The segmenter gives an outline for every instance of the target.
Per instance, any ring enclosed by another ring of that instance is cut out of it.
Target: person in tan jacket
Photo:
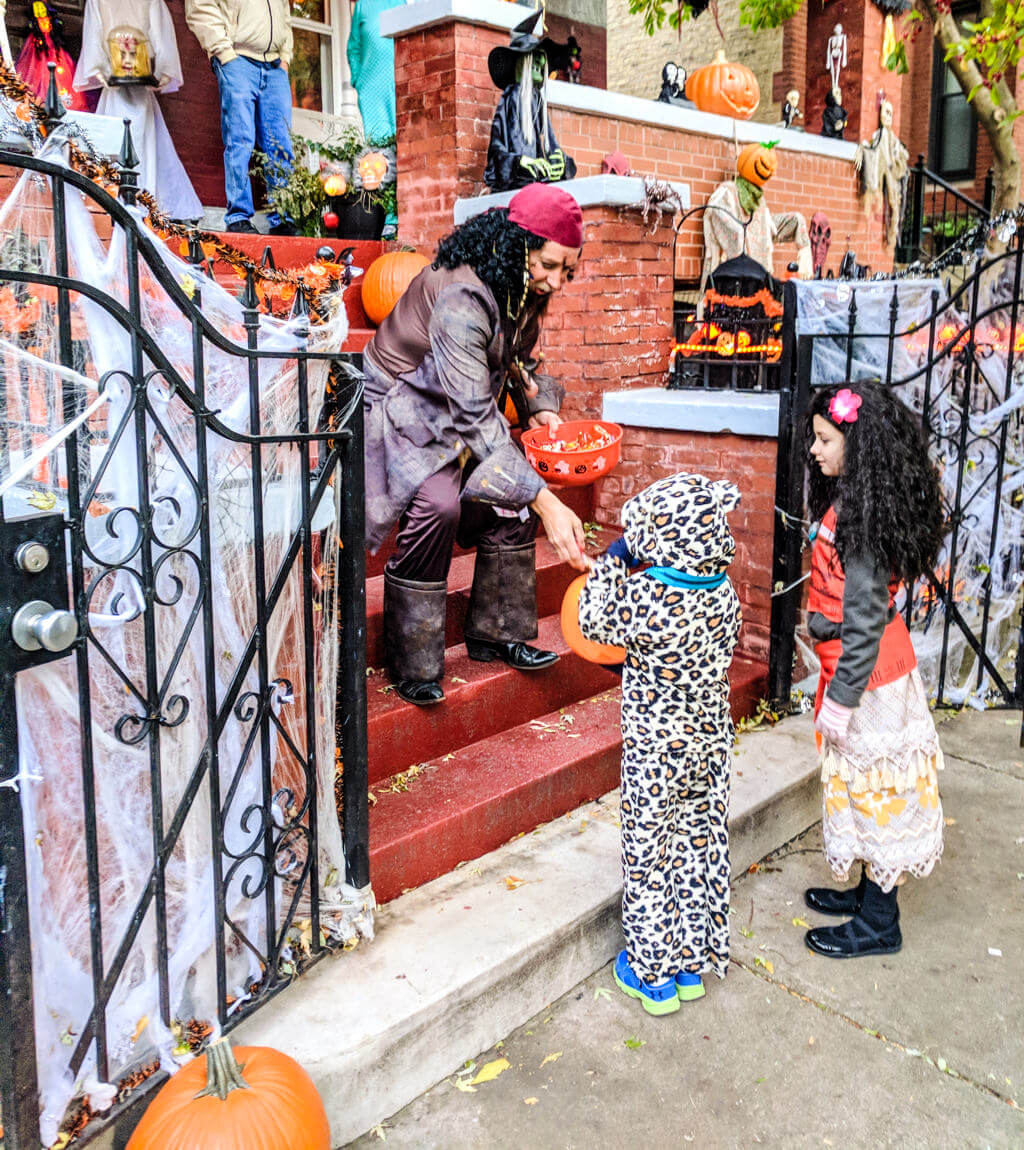
[[[291,94],[288,72],[293,46],[288,0],[186,0],[186,22],[210,58],[219,88],[227,206],[225,221],[228,232],[256,233],[252,220],[254,208],[248,168],[255,147],[271,160],[266,175],[268,192],[286,183],[293,164],[291,137]],[[274,210],[267,216],[271,234],[296,235],[295,224]]]

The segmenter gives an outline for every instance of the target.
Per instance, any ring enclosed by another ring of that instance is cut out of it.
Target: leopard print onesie
[[[635,561],[673,568],[676,576],[723,577],[716,587],[676,586],[648,573],[630,574],[625,561],[606,554],[597,559],[580,595],[579,620],[584,637],[625,647],[622,693],[621,832],[624,885],[622,917],[629,961],[636,974],[648,984],[661,984],[679,972],[724,976],[729,961],[729,863],[727,826],[733,732],[727,674],[740,627],[738,596],[724,573],[736,548],[724,514],[739,504],[739,492],[732,484],[686,473],[656,482],[624,505],[624,539]]]

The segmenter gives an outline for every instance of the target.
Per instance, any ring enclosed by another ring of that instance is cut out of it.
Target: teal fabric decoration
[[[394,61],[394,43],[380,35],[380,19],[383,12],[405,4],[405,0],[357,0],[353,12],[347,51],[347,57],[353,85],[357,90],[359,108],[363,123],[364,138],[369,142],[380,142],[394,137],[396,128]]]

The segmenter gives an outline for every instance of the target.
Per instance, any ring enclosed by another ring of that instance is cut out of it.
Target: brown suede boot
[[[398,578],[385,569],[383,617],[383,630],[385,658],[398,693],[404,700],[417,705],[428,705],[442,701],[444,694],[439,682],[444,672],[445,626],[447,587],[445,582],[420,582]]]

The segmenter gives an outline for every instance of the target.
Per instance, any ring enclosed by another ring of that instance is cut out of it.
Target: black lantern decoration
[[[722,263],[710,275],[702,303],[702,315],[693,312],[679,319],[670,365],[669,389],[724,389],[758,391],[777,389],[778,367],[782,351],[782,285],[760,264],[748,256],[740,255]]]

